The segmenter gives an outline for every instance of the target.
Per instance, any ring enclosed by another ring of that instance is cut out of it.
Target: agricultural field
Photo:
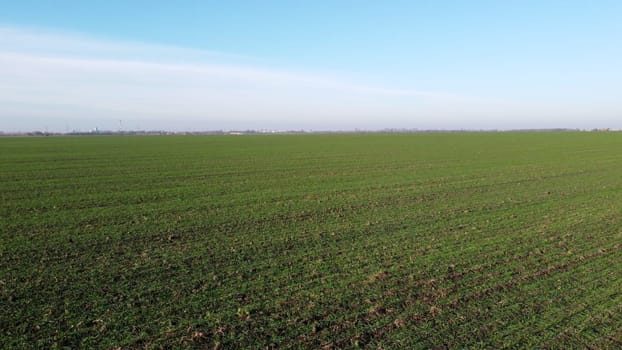
[[[198,136],[0,137],[0,346],[4,348],[263,348],[526,348],[622,348],[622,133],[538,132],[484,133]]]

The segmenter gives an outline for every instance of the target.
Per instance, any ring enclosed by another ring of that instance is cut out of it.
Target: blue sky
[[[571,128],[622,127],[622,106],[618,100],[622,85],[622,1],[270,1],[3,1],[0,21],[0,129],[10,131],[22,130],[117,129],[121,119],[123,128],[186,130],[231,129],[378,129],[385,128],[494,129],[567,127]]]

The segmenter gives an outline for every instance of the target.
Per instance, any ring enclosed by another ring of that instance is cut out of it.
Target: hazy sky
[[[234,129],[356,129],[407,128],[473,129],[622,127],[622,1],[359,1],[332,0],[328,1],[126,1],[0,0],[0,131],[40,130],[137,129],[197,130]]]

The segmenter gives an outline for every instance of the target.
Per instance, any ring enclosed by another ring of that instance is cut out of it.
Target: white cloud
[[[119,119],[125,120],[128,127],[180,129],[285,128],[341,129],[398,127],[439,128],[491,128],[507,126],[497,117],[513,118],[519,128],[521,114],[534,112],[519,103],[435,92],[378,87],[355,83],[339,77],[268,68],[249,57],[173,47],[101,40],[71,34],[6,27],[0,27],[0,129],[7,130],[43,129],[44,125],[52,129],[101,127],[116,128]],[[553,115],[559,111],[553,108],[548,114]]]

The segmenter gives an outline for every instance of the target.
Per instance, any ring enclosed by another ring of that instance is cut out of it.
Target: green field
[[[617,348],[622,347],[622,133],[537,132],[505,133],[206,136],[159,136],[0,138],[0,343],[3,348],[148,348],[171,347],[226,348],[502,348]]]

